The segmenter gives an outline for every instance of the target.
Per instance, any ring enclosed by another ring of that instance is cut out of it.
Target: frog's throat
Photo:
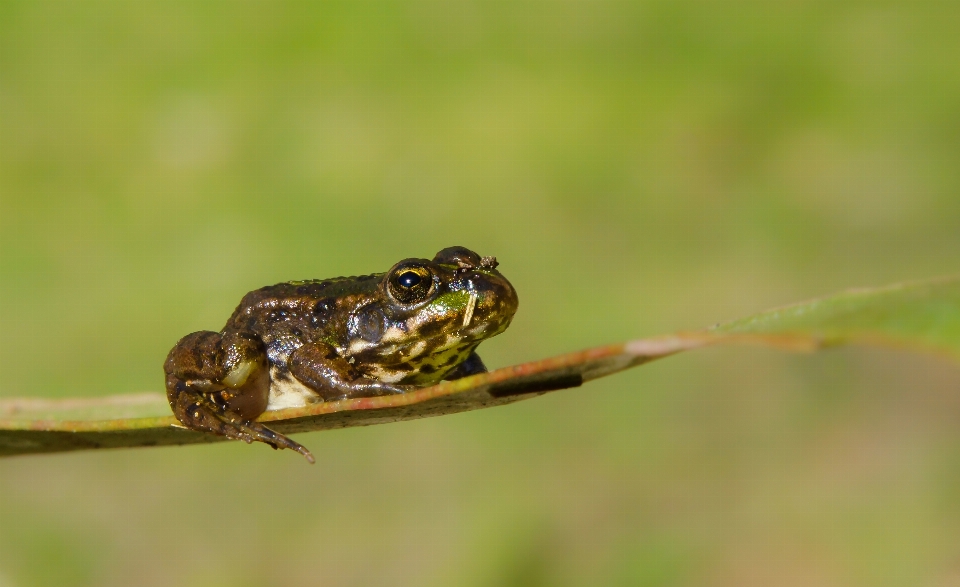
[[[286,408],[303,407],[320,402],[323,400],[319,394],[302,383],[286,371],[282,372],[275,366],[270,367],[270,387],[266,411],[273,411]]]

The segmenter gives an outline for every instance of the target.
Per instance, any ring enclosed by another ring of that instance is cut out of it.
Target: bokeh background
[[[960,6],[940,1],[553,0],[549,1],[3,1],[0,15],[0,397],[83,397],[162,389],[161,363],[183,333],[221,327],[245,291],[280,281],[382,271],[398,260],[459,244],[496,257],[522,297],[512,329],[480,347],[489,366],[497,367],[614,341],[695,328],[840,289],[957,273],[960,248]],[[503,408],[392,425],[300,435],[319,460],[312,468],[295,454],[237,444],[24,457],[0,460],[0,585],[462,586],[960,586],[960,369],[931,358],[863,348],[802,356],[738,347],[688,353],[585,386]]]

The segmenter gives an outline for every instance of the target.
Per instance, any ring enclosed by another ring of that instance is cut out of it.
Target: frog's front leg
[[[177,419],[187,428],[220,435],[250,443],[254,441],[264,442],[276,449],[288,448],[301,453],[311,464],[315,460],[307,448],[253,420],[266,409],[270,384],[267,358],[262,341],[254,333],[240,332],[224,334],[202,330],[182,338],[170,352],[164,365],[168,400]]]
[[[489,372],[477,353],[474,351],[461,363],[452,371],[443,378],[446,380],[455,380],[472,375]]]
[[[326,401],[402,393],[415,389],[417,386],[387,383],[365,376],[348,361],[338,354],[332,345],[321,342],[302,345],[292,354],[289,361],[289,368],[292,375],[302,383],[315,391]]]

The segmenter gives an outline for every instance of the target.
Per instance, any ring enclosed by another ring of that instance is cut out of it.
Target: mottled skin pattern
[[[516,291],[498,271],[495,258],[482,257],[463,247],[450,247],[439,252],[433,259],[406,259],[386,273],[324,280],[282,283],[247,293],[221,332],[201,331],[186,336],[170,351],[164,366],[168,399],[176,418],[187,428],[298,451],[313,463],[313,457],[306,448],[254,421],[285,388],[304,389],[309,401],[324,401],[398,393],[487,370],[474,350],[481,341],[506,330],[518,306]]]

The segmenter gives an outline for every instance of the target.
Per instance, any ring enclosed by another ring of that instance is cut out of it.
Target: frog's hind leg
[[[265,443],[276,449],[288,448],[300,453],[310,462],[314,462],[313,456],[305,447],[253,420],[257,416],[264,411],[269,387],[269,375],[261,343],[253,337],[233,336],[226,340],[217,332],[197,332],[183,338],[171,351],[164,366],[168,401],[177,419],[187,428],[219,435],[249,443],[256,441]]]

